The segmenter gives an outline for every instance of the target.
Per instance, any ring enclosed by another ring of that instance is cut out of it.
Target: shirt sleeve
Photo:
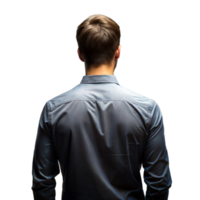
[[[48,112],[49,108],[48,102],[47,101],[43,108],[40,118],[37,133],[33,158],[32,167],[32,173],[33,179],[32,186],[31,188],[33,192],[34,200],[55,200],[56,193],[55,191],[56,183],[55,176],[57,176],[60,172],[59,168],[58,161],[55,150],[52,137],[50,120]]]
[[[144,181],[147,185],[146,198],[146,200],[166,200],[168,199],[169,191],[170,186],[171,188],[172,181],[169,166],[169,161],[168,154],[165,142],[165,140],[163,118],[161,111],[157,103],[154,100],[154,104],[152,109],[150,113],[150,117],[148,127],[148,136],[144,150],[143,166],[144,170]]]

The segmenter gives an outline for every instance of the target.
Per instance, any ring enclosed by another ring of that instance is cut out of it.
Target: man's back
[[[40,118],[33,162],[33,184],[32,188],[34,193],[35,199],[53,199],[55,192],[55,176],[60,173],[58,162],[60,163],[60,167],[63,178],[63,183],[62,200],[140,200],[145,199],[140,175],[140,170],[142,163],[144,168],[144,179],[147,185],[147,189],[146,199],[162,200],[166,200],[168,196],[168,190],[172,183],[169,167],[169,160],[165,142],[163,120],[159,106],[155,101],[125,88],[121,86],[114,75],[89,75],[83,77],[80,84],[68,91],[48,101],[45,105]]]

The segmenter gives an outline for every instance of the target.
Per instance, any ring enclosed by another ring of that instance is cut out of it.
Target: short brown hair
[[[78,44],[79,49],[83,56],[87,67],[88,68],[91,66],[98,66],[102,64],[107,64],[108,66],[111,62],[117,49],[119,44],[120,44],[120,28],[118,24],[110,18],[104,15],[96,14],[98,15],[92,15],[85,20],[78,26],[76,34],[76,37]]]

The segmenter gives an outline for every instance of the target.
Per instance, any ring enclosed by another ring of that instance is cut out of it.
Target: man
[[[116,67],[117,61],[120,55],[120,29],[117,23],[111,19],[103,15],[92,15],[79,25],[77,31],[78,53],[80,60],[85,63],[86,75],[82,77],[81,82],[70,90],[46,102],[42,111],[40,118],[35,146],[32,169],[33,181],[32,189],[35,200],[55,200],[55,189],[56,183],[55,178],[61,171],[63,180],[62,200],[145,200],[167,200],[172,181],[169,168],[169,163],[168,154],[165,142],[163,119],[161,111],[156,101],[129,90],[121,86],[113,73]],[[144,168],[144,180],[147,185],[147,191],[144,196],[140,174],[141,164]]]

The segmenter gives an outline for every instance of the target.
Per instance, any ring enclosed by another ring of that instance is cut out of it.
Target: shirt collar
[[[91,84],[106,83],[114,83],[119,85],[119,83],[115,75],[87,75],[83,76],[81,81],[80,84]]]

